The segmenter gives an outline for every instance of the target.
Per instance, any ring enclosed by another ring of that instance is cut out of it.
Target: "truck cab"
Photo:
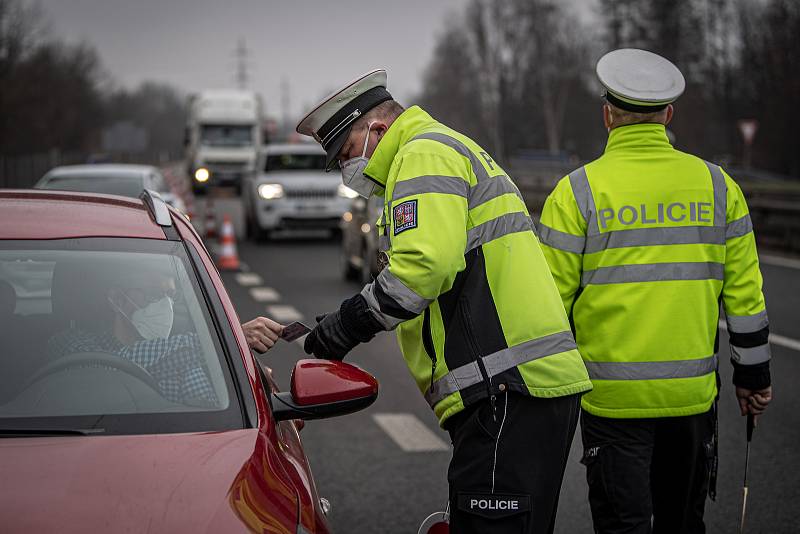
[[[260,97],[252,91],[228,90],[206,90],[189,97],[188,116],[185,139],[187,170],[192,180],[194,193],[204,193],[209,187],[232,186],[239,191],[244,177],[255,172],[259,148],[262,142],[262,108]]]

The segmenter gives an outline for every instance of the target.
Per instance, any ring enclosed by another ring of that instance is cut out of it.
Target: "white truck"
[[[185,138],[187,170],[192,181],[194,193],[200,193],[215,186],[234,186],[240,192],[243,178],[255,173],[262,139],[262,107],[260,97],[252,91],[232,90],[206,90],[190,96],[188,104],[188,115]]]

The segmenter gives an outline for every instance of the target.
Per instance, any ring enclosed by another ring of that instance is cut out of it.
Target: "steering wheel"
[[[60,358],[39,369],[28,382],[25,388],[50,375],[66,370],[82,367],[105,367],[112,368],[133,376],[145,383],[157,392],[161,393],[157,382],[153,376],[139,364],[115,354],[103,352],[78,352]]]

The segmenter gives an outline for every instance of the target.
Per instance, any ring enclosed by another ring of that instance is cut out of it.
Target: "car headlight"
[[[284,196],[284,190],[281,184],[262,184],[258,186],[258,194],[262,199],[269,200],[281,198]]]
[[[359,196],[357,192],[341,183],[338,187],[338,196],[346,198],[353,199]]]
[[[201,167],[196,170],[194,174],[195,179],[199,182],[207,182],[210,177],[210,173],[208,169]]]

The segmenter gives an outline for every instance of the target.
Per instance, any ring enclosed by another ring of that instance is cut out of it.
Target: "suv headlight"
[[[346,198],[353,199],[359,196],[357,192],[341,183],[338,187],[338,196]]]
[[[278,199],[284,197],[284,190],[282,185],[278,184],[262,184],[258,186],[258,193],[261,198],[267,200]]]

